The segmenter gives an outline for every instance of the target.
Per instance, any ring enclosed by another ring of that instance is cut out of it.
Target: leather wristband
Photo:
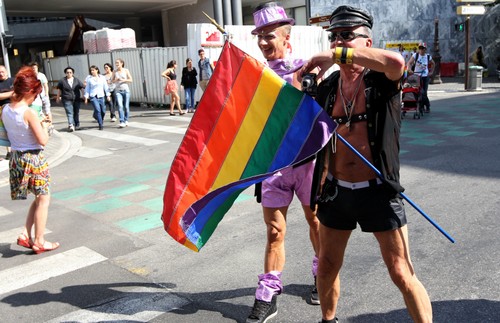
[[[341,59],[343,48],[341,47],[337,47],[335,48],[334,63],[341,65],[339,64],[342,64]]]

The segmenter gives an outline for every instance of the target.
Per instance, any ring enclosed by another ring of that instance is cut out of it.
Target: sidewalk
[[[489,93],[499,91],[500,93],[500,79],[499,81],[496,75],[495,76],[491,76],[482,79],[482,90],[474,91],[466,91],[464,85],[464,77],[441,77],[443,84],[429,84],[429,94],[435,91],[452,93],[453,92],[463,92],[472,94],[483,93]]]

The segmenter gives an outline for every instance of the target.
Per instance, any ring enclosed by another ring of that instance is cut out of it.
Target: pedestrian
[[[167,65],[166,70],[162,72],[161,76],[167,79],[167,82],[165,86],[164,91],[165,95],[170,95],[171,99],[170,106],[170,115],[175,115],[174,110],[174,105],[179,111],[179,115],[183,115],[184,113],[181,108],[180,103],[180,97],[178,92],[177,75],[175,71],[177,66],[176,60],[171,60]]]
[[[108,86],[108,88],[111,94],[110,99],[110,101],[106,101],[106,107],[109,109],[110,113],[110,120],[111,122],[115,122],[117,121],[116,114],[116,110],[115,85],[112,81],[113,73],[113,66],[109,63],[105,63],[104,65],[104,69],[105,73],[103,75],[105,76]]]
[[[212,62],[211,63],[209,58],[205,56],[205,52],[203,48],[198,50],[198,53],[200,58],[198,62],[198,66],[200,71],[199,78],[199,83],[202,90],[204,92],[213,73],[214,67],[213,63]]]
[[[397,194],[403,191],[399,181],[399,147],[401,92],[400,82],[405,66],[402,56],[398,52],[373,48],[372,30],[373,20],[372,15],[363,9],[343,5],[335,9],[329,19],[330,49],[314,55],[299,73],[306,73],[317,66],[321,69],[320,76],[336,61],[340,66],[340,71],[333,73],[318,85],[317,100],[338,124],[337,133],[343,137],[384,175],[380,177],[334,135],[331,143],[325,146],[317,156],[311,199],[311,205],[318,204],[317,216],[321,223],[319,232],[320,252],[317,282],[321,302],[322,322],[334,322],[340,293],[339,277],[346,247],[352,232],[359,223],[362,232],[372,232],[379,244],[380,249],[391,278],[402,294],[410,315],[415,322],[432,322],[432,309],[428,294],[416,275],[410,257],[407,222],[401,197]]]
[[[49,92],[48,80],[45,74],[39,71],[39,64],[35,61],[34,61],[29,64],[35,72],[37,76],[37,77],[41,82],[44,89],[44,92],[48,94]]]
[[[430,112],[430,102],[428,96],[428,89],[430,77],[433,73],[434,67],[435,65],[431,55],[426,53],[427,49],[426,43],[419,43],[418,52],[414,54],[410,57],[407,65],[409,66],[408,73],[411,74],[415,73],[420,76],[421,92],[422,99],[421,97],[420,103],[421,111]]]
[[[47,161],[44,156],[43,150],[48,141],[48,136],[42,127],[37,115],[29,106],[42,91],[42,84],[33,70],[29,67],[22,67],[16,75],[13,88],[14,92],[11,99],[11,103],[6,104],[2,111],[2,118],[12,149],[12,157],[9,163],[9,172],[11,195],[11,200],[25,200],[30,191],[36,197],[29,208],[24,228],[17,240],[17,244],[23,247],[30,248],[37,254],[59,248],[59,243],[46,241],[44,237],[50,199],[50,175]],[[34,238],[32,235],[34,227]]]
[[[477,66],[481,66],[485,69],[487,69],[487,66],[484,61],[484,54],[482,48],[482,46],[478,46],[478,47],[473,53],[471,59],[472,57],[472,62]]]
[[[49,96],[45,93],[42,85],[42,92],[38,95],[36,97],[32,104],[29,107],[34,110],[38,117],[40,121],[42,126],[49,136],[51,136],[54,128],[52,124],[52,120],[51,105]]]
[[[193,67],[193,63],[191,59],[187,57],[186,62],[186,66],[183,68],[182,73],[181,84],[184,88],[185,92],[186,108],[187,112],[192,113],[194,112],[195,104],[195,94],[197,86],[198,81],[197,80],[197,70]]]
[[[69,66],[64,69],[65,77],[59,80],[57,87],[58,93],[56,100],[58,102],[62,101],[63,106],[65,110],[68,122],[68,131],[71,132],[80,129],[80,121],[79,116],[81,100],[85,87],[83,83],[79,79],[74,76],[74,69]]]
[[[300,200],[309,229],[309,236],[315,254],[312,261],[312,280],[316,277],[319,247],[319,239],[318,235],[319,223],[309,204],[312,174],[314,167],[314,162],[310,160],[299,165],[281,170],[256,187],[257,200],[262,202],[263,216],[267,229],[267,236],[264,257],[264,273],[260,274],[253,307],[246,321],[247,323],[264,322],[277,314],[277,296],[283,292],[283,284],[281,278],[285,263],[285,240],[287,212],[295,193]],[[258,6],[253,13],[256,28],[252,31],[252,35],[257,35],[257,43],[270,68],[286,81],[296,87],[300,87],[296,73],[302,66],[305,60],[291,57],[289,50],[291,30],[295,22],[293,18],[288,18],[283,7],[274,2],[270,2]],[[316,288],[314,286],[308,301],[313,304],[320,304]]]
[[[410,54],[405,49],[403,45],[404,44],[399,44],[398,46],[398,50],[400,54],[403,58],[406,64],[408,62]]]
[[[87,104],[89,99],[94,109],[93,113],[93,117],[97,120],[99,126],[99,130],[103,130],[103,124],[106,111],[105,100],[110,101],[110,93],[108,87],[107,82],[104,76],[100,75],[98,67],[94,65],[89,67],[90,75],[86,77],[85,84],[86,84],[85,89],[84,96],[85,100],[85,104]]]
[[[119,127],[122,128],[128,126],[128,122],[130,115],[130,88],[129,84],[133,83],[132,77],[129,70],[125,68],[125,63],[123,59],[119,58],[115,61],[116,70],[113,73],[113,83],[115,83],[115,94],[116,104],[118,105],[120,122]]]
[[[13,78],[9,77],[5,66],[4,65],[0,65],[0,107],[10,102],[10,99],[13,93]],[[6,152],[5,159],[9,160],[11,156],[11,148],[7,146],[6,148]],[[5,158],[0,158],[1,161]]]

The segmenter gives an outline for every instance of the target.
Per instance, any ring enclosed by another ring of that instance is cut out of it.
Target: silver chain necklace
[[[346,126],[350,131],[350,125],[351,119],[354,109],[354,107],[358,92],[359,92],[360,86],[363,80],[366,69],[363,69],[363,71],[359,77],[360,79],[358,82],[357,88],[356,89],[351,100],[347,100],[344,95],[342,91],[342,79],[341,77],[339,81],[340,93],[340,97],[341,95],[343,109],[347,118]]]

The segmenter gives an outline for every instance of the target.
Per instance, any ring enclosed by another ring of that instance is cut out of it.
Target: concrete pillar
[[[227,25],[231,25],[233,24],[232,19],[232,13],[231,4],[231,0],[222,0],[223,8],[224,25],[221,26]]]
[[[224,26],[224,21],[222,5],[222,0],[215,0],[213,1],[214,11],[214,18],[217,23],[222,26]]]
[[[162,22],[163,40],[165,48],[170,46],[170,30],[168,20],[168,11],[166,10],[162,10],[161,14]]]
[[[233,25],[243,25],[242,5],[242,4],[241,0],[231,0],[232,14]]]

